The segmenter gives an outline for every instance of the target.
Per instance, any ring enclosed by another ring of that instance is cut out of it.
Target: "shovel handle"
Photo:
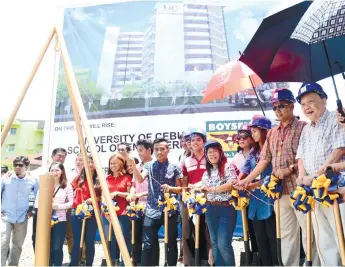
[[[165,234],[164,235],[165,251],[165,266],[168,266],[168,218],[169,220],[168,212],[167,208],[165,208],[164,213],[164,230]]]
[[[275,202],[276,208],[275,213],[276,211],[276,227],[277,245],[277,257],[279,266],[284,266],[283,264],[281,254],[282,256],[281,249],[281,235],[280,218],[280,201],[278,198]]]
[[[243,231],[244,241],[249,241],[248,231],[248,227],[247,214],[246,209],[242,209],[241,212],[242,217],[242,221]]]
[[[345,266],[345,245],[343,227],[339,208],[339,204],[337,200],[335,200],[333,204],[333,211],[335,219],[337,233],[340,251],[341,261],[342,261],[342,265]]]
[[[311,212],[310,210],[307,214],[307,249],[306,262],[306,266],[312,266],[312,223]]]
[[[85,233],[86,219],[83,219],[82,222],[82,228],[81,232],[80,245],[79,258],[78,260],[80,266],[80,260],[81,262],[83,248],[84,240]]]
[[[200,215],[196,215],[195,235],[195,266],[199,266],[200,264],[200,246]]]

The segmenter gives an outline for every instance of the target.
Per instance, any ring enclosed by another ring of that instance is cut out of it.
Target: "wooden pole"
[[[81,238],[80,239],[80,247],[78,260],[78,264],[79,266],[82,264],[80,264],[82,257],[83,249],[84,241],[85,233],[86,219],[84,218],[82,222]]]
[[[200,215],[196,215],[195,233],[195,266],[200,266]]]
[[[169,218],[168,211],[167,207],[165,207],[164,214],[164,235],[165,251],[165,265],[163,266],[169,266],[168,261],[168,226],[168,220]]]
[[[312,266],[312,233],[313,235],[312,228],[312,224],[311,211],[307,212],[307,245],[306,266]]]
[[[37,71],[49,46],[54,36],[55,32],[55,28],[53,28],[50,33],[43,47],[42,47],[41,51],[27,80],[19,95],[15,104],[9,117],[6,121],[3,128],[1,135],[1,146],[3,145],[6,139],[9,130],[15,118],[24,98]]]
[[[280,218],[280,201],[278,198],[275,202],[276,206],[276,227],[277,245],[277,252],[278,262],[279,266],[284,266],[282,261],[281,244],[281,235]]]
[[[72,108],[76,125],[77,133],[80,145],[80,149],[82,156],[85,168],[87,181],[89,185],[93,185],[92,175],[89,167],[87,163],[88,162],[88,158],[84,141],[84,137],[80,121],[79,112],[76,104],[73,98],[71,83],[70,84],[69,76],[66,75],[67,85],[68,90],[70,95]],[[97,197],[93,186],[89,186],[91,198],[95,216],[99,231],[101,240],[105,255],[105,258],[108,266],[111,266],[111,260],[104,231],[102,222],[98,203],[96,199]],[[98,178],[100,175],[97,170]]]
[[[345,267],[345,248],[344,235],[342,222],[341,220],[341,216],[339,208],[339,204],[336,199],[335,201],[334,199],[333,207],[333,211],[335,219],[337,233],[339,246],[340,250],[340,254],[343,267],[344,265]]]
[[[35,266],[49,266],[50,250],[51,223],[52,210],[52,206],[54,189],[54,177],[49,174],[44,174],[39,176],[39,191],[38,208],[39,206],[37,217],[36,233],[35,256]]]
[[[101,187],[103,196],[108,207],[112,207],[113,203],[112,198],[110,194],[109,189],[106,183],[103,171],[99,157],[97,153],[96,146],[94,139],[89,126],[87,117],[82,101],[75,76],[73,72],[72,66],[62,32],[58,29],[56,29],[56,33],[58,37],[62,57],[65,69],[65,73],[69,80],[71,86],[70,90],[71,98],[71,102],[75,101],[79,112],[80,118],[82,122],[85,133],[93,159],[100,182]],[[110,219],[120,250],[123,259],[126,266],[132,266],[131,260],[125,241],[121,227],[115,211],[115,209],[109,208],[109,213]]]

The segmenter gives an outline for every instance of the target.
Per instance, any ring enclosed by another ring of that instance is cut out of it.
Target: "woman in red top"
[[[70,266],[77,266],[80,248],[80,241],[81,235],[82,221],[76,216],[75,211],[78,205],[84,202],[88,204],[92,204],[91,200],[91,196],[86,176],[85,168],[83,168],[79,176],[78,176],[72,181],[72,185],[74,192],[75,190],[71,215],[72,229],[74,239],[73,240],[73,246],[72,250]],[[94,243],[96,235],[97,227],[95,216],[91,216],[93,217],[86,219],[85,233],[86,266],[92,266],[94,258],[95,252],[95,247]],[[90,154],[88,157],[88,163],[91,173],[93,181],[93,185],[95,189],[98,201],[102,200],[101,199],[101,189],[92,157]]]
[[[119,208],[117,214],[121,227],[126,243],[127,247],[130,252],[131,249],[131,230],[129,218],[126,214],[126,209],[127,203],[126,199],[130,191],[132,180],[130,176],[125,174],[125,160],[121,154],[117,154],[110,157],[109,162],[108,171],[108,175],[106,179],[107,184],[112,197],[117,201]],[[110,252],[112,261],[118,260],[120,252],[113,230],[112,232],[112,238],[113,242],[111,242]],[[108,224],[109,217],[103,221],[104,224]]]

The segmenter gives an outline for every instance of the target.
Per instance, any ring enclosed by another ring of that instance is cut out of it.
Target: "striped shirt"
[[[300,121],[296,118],[293,118],[289,124],[284,127],[282,124],[280,124],[269,131],[267,137],[265,144],[260,155],[260,160],[267,160],[271,162],[273,169],[272,174],[275,174],[278,169],[288,168],[290,165],[295,164],[297,151],[300,138],[302,131],[306,124],[306,122]],[[288,195],[295,190],[296,186],[296,181],[298,172],[296,171],[289,176],[283,179],[283,193]]]
[[[60,187],[58,191],[57,192],[58,186],[55,185],[54,189],[54,193],[55,195],[53,199],[53,204],[55,204],[58,206],[54,209],[53,210],[54,214],[58,217],[58,221],[66,221],[66,211],[71,208],[72,208],[73,200],[73,192],[72,187],[69,183],[64,189]],[[39,190],[36,198],[38,203],[39,194]],[[36,206],[38,209],[39,210],[39,206]]]
[[[337,121],[336,112],[330,112],[326,110],[317,123],[313,125],[309,124],[305,127],[302,133],[298,149],[296,158],[299,159],[299,158],[303,159],[304,167],[306,171],[307,175],[313,175],[325,162],[327,158],[332,152],[334,150],[338,148],[345,148],[345,132],[343,128],[339,125]]]

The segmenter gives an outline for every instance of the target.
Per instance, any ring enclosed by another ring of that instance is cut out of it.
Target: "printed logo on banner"
[[[234,142],[233,138],[244,123],[249,123],[249,120],[227,120],[225,121],[206,121],[206,128],[207,140],[213,139],[218,141],[222,146],[225,153],[228,158],[233,158],[237,151],[238,144]]]

